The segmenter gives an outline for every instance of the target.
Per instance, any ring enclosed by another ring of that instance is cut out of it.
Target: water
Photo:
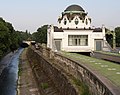
[[[0,95],[16,95],[17,93],[16,88],[17,90],[17,83],[18,75],[18,71],[19,57],[21,53],[23,50],[21,47],[17,52],[15,52],[11,59],[12,60],[9,60],[10,63],[9,64],[3,71],[0,77]]]

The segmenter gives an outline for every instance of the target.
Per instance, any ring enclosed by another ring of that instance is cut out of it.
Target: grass
[[[104,76],[111,81],[111,82],[120,87],[120,73],[119,75],[120,71],[120,65],[118,64],[116,64],[112,62],[107,61],[94,58],[87,56],[82,55],[74,53],[71,53],[63,52],[64,56],[68,57],[72,59],[80,61],[82,64],[86,65],[93,70],[97,71],[99,73]]]
[[[19,62],[18,69],[18,76],[21,76],[22,72],[21,66],[22,60],[21,58],[22,54],[22,52],[19,58]]]
[[[49,87],[48,83],[41,83],[41,86],[43,89],[47,89]]]
[[[86,85],[78,79],[76,79],[74,78],[73,80],[75,84],[75,86],[76,84],[79,89],[80,93],[80,95],[90,95],[88,86]]]
[[[18,68],[19,66],[18,71],[18,76],[21,76],[22,72],[22,68],[21,65],[22,61],[22,57],[23,53],[27,50],[25,48],[20,55],[19,59],[19,63]]]
[[[22,72],[22,70],[19,66],[18,75],[19,76],[21,76]]]

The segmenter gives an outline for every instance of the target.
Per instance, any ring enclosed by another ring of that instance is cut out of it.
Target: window
[[[86,25],[88,25],[88,20],[86,18]]]
[[[88,35],[68,35],[68,45],[71,46],[88,46]]]
[[[68,24],[67,23],[66,17],[64,20],[64,25]]]
[[[78,22],[78,18],[75,19],[75,24],[78,25],[79,21]]]
[[[82,23],[84,23],[84,20],[82,20]]]

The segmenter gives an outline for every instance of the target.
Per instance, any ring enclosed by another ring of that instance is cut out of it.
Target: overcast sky
[[[61,14],[69,5],[76,4],[81,6],[88,14],[92,19],[92,26],[100,27],[103,24],[107,27],[111,29],[111,28],[115,28],[116,26],[120,26],[120,0],[0,0],[0,17],[2,17],[7,21],[12,23],[15,29],[15,30],[19,30],[23,31],[27,30],[31,32],[31,33],[35,31],[41,26],[45,24],[53,24],[57,25],[57,19]]]

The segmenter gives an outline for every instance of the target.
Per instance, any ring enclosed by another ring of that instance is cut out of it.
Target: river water
[[[8,65],[6,65],[6,66],[2,72],[0,76],[0,95],[16,95],[17,93],[16,89],[17,91],[17,83],[18,75],[18,71],[19,57],[21,53],[23,50],[24,49],[20,48],[15,52],[14,53],[11,57],[12,58],[8,59],[6,57],[6,59],[8,63]]]

